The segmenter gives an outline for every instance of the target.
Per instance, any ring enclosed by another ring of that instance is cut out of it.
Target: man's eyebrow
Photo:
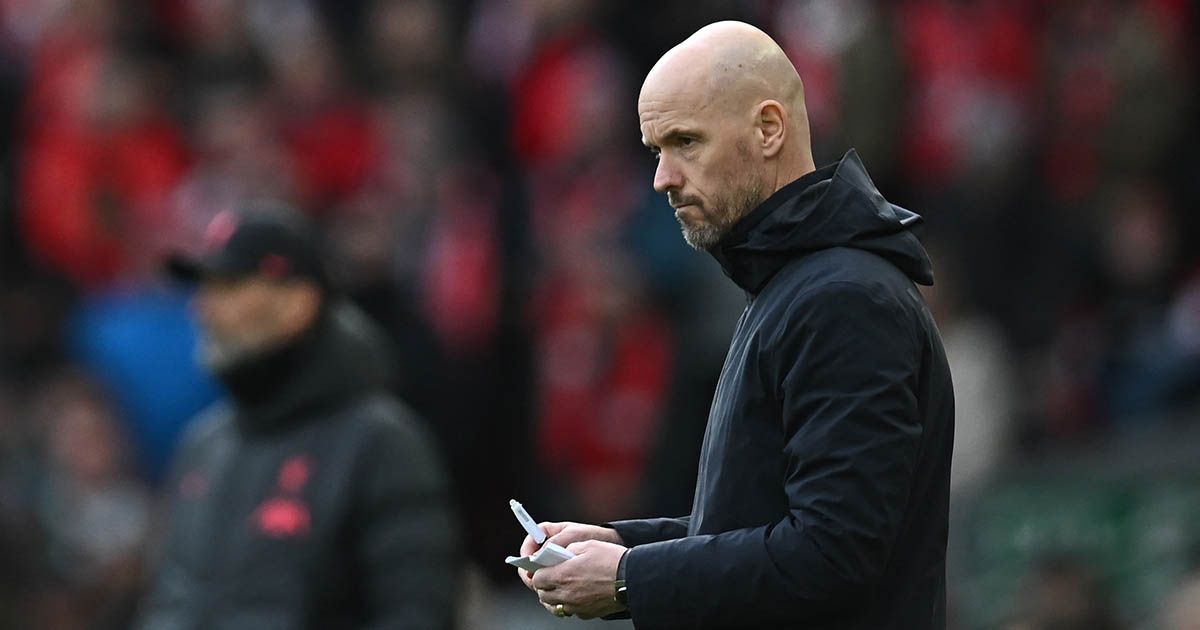
[[[663,145],[669,145],[679,141],[682,137],[700,138],[701,134],[696,131],[685,128],[672,128],[663,134],[661,141]],[[651,143],[644,135],[641,142],[652,150],[659,149],[658,145]]]

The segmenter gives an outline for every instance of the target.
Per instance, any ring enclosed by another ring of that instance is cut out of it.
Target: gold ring
[[[554,609],[554,613],[556,616],[561,618],[569,616],[565,609],[564,604],[559,604],[555,605]]]

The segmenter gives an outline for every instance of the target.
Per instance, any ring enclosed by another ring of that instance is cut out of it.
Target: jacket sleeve
[[[186,473],[201,466],[208,472],[219,467],[217,459],[229,456],[228,441],[221,437],[222,426],[233,422],[228,410],[223,404],[214,404],[189,422],[170,463],[154,518],[154,525],[147,542],[144,571],[149,577],[149,588],[138,606],[137,621],[131,626],[140,630],[174,626],[182,623],[179,619],[186,616],[189,601],[197,597],[196,590],[187,577],[188,571],[183,568],[188,552],[198,549],[195,544],[188,544],[184,532],[193,531],[178,517],[179,495]]]
[[[365,627],[375,630],[391,629],[418,630],[448,628],[452,626],[453,608],[459,564],[456,550],[457,536],[452,515],[446,479],[432,441],[414,420],[403,416],[400,423],[394,418],[376,418],[359,463],[357,484],[359,489],[355,521],[359,527],[354,544],[356,564],[362,568],[364,596],[368,614]]]
[[[779,521],[760,527],[640,545],[629,552],[626,575],[632,617],[639,629],[725,627],[780,624],[827,615],[857,604],[883,573],[903,519],[923,433],[915,396],[921,353],[917,340],[915,312],[892,299],[875,296],[856,284],[835,284],[794,300],[779,340],[764,340],[763,374],[771,374],[782,415],[786,467],[783,480],[789,511]]]
[[[614,528],[621,537],[627,547],[631,547],[656,542],[681,538],[687,535],[691,516],[685,516],[678,518],[661,518],[626,520],[608,523],[607,526]]]

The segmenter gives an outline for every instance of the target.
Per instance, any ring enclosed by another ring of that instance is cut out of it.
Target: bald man
[[[911,230],[921,217],[884,200],[853,150],[835,164],[814,168],[801,78],[775,41],[747,24],[724,22],[707,26],[667,53],[647,75],[638,103],[642,140],[659,159],[653,188],[667,195],[689,245],[712,254],[747,297],[710,410],[691,515],[682,518],[621,521],[604,526],[544,522],[550,540],[578,554],[563,564],[520,575],[553,615],[588,617],[629,614],[638,629],[689,628],[941,629],[945,626],[945,554],[953,417],[952,383],[938,331],[914,284],[932,284],[931,262]],[[527,537],[522,554],[538,547]]]

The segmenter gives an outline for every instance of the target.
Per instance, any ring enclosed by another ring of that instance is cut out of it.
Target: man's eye
[[[693,144],[693,139],[688,137],[681,137],[678,142],[679,146],[683,148],[687,148]]]

